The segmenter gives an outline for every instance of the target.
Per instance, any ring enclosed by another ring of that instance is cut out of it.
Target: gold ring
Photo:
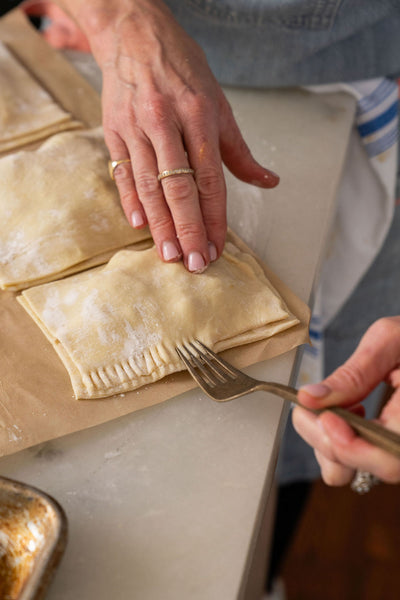
[[[169,170],[165,170],[159,173],[157,177],[159,182],[160,181],[167,177],[174,175],[189,174],[193,175],[195,173],[194,169],[190,168],[176,168],[178,169]]]
[[[111,179],[114,180],[114,171],[118,165],[125,163],[129,163],[132,161],[129,159],[121,159],[119,160],[115,160],[111,161],[111,159],[108,163],[109,173]]]

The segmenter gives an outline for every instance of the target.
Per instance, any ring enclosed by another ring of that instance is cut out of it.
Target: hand
[[[80,0],[65,0],[64,4],[82,25],[103,75],[103,91],[102,98],[104,133],[112,160],[130,158],[132,162],[119,165],[114,173],[124,211],[130,223],[136,228],[149,224],[160,257],[166,261],[183,260],[189,271],[200,272],[222,253],[226,231],[226,193],[222,162],[241,180],[263,187],[274,187],[280,181],[277,176],[259,165],[252,156],[242,137],[226,98],[211,72],[203,52],[178,24],[167,7],[159,0],[124,0],[84,2]],[[192,167],[196,175],[173,175],[158,182],[157,175],[160,171],[177,169],[181,167]]]
[[[367,330],[355,352],[344,365],[340,367],[320,384],[305,386],[299,390],[298,397],[301,403],[311,408],[324,408],[335,405],[344,406],[359,413],[363,410],[359,403],[381,382],[387,382],[394,388],[394,392],[377,420],[386,427],[400,433],[400,316],[380,319]],[[293,411],[293,423],[296,430],[315,450],[315,454],[320,466],[323,479],[328,485],[345,485],[351,481],[356,469],[368,471],[387,483],[400,483],[400,460],[358,437],[342,419],[329,412],[316,416],[297,406]]]

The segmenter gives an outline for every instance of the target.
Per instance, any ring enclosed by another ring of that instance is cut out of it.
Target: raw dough
[[[49,94],[30,74],[1,41],[0,44],[0,153],[17,148],[46,138],[53,134],[66,129],[74,129],[83,125],[74,119],[72,115],[62,109]]]
[[[266,278],[262,269],[253,257],[240,251],[229,243],[221,258],[200,275],[190,274],[181,263],[162,263],[154,247],[140,252],[125,250],[116,253],[107,265],[55,282],[32,288],[23,292],[18,299],[54,346],[68,371],[76,398],[97,398],[128,391],[152,382],[184,368],[175,351],[175,347],[197,338],[217,351],[269,337],[298,323]]]
[[[104,264],[115,250],[150,238],[149,229],[135,230],[130,227],[122,211],[116,186],[109,178],[107,163],[109,155],[104,142],[102,128],[96,130],[67,132],[55,135],[43,143],[38,150],[22,151],[0,158],[0,179],[2,187],[0,197],[0,288],[17,290],[34,284],[52,280],[97,264]]]

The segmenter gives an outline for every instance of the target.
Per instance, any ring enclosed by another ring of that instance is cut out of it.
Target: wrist
[[[58,5],[67,13],[71,16],[88,39],[92,51],[97,61],[102,56],[101,45],[105,51],[111,49],[112,45],[108,43],[107,38],[108,38],[107,31],[112,32],[119,13],[123,6],[127,4],[126,0],[109,1],[103,0],[91,0],[88,2],[84,0],[57,0]]]
[[[118,50],[117,46],[121,43],[120,35],[116,35],[121,28],[122,23],[128,20],[133,23],[150,22],[161,12],[170,11],[161,0],[89,0],[57,0],[63,9],[73,17],[88,39],[92,51],[100,67],[115,61]],[[138,36],[140,27],[135,29]]]

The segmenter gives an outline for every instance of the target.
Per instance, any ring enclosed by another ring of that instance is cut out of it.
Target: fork
[[[216,354],[199,340],[195,340],[195,344],[191,342],[175,349],[181,359],[194,379],[207,395],[219,402],[229,401],[254,391],[261,390],[275,394],[287,401],[292,402],[317,415],[327,410],[337,415],[343,419],[357,432],[359,436],[378,447],[400,458],[400,435],[372,421],[367,420],[341,407],[332,407],[314,410],[300,404],[297,397],[297,390],[292,387],[278,383],[261,381],[247,375],[233,366]]]

